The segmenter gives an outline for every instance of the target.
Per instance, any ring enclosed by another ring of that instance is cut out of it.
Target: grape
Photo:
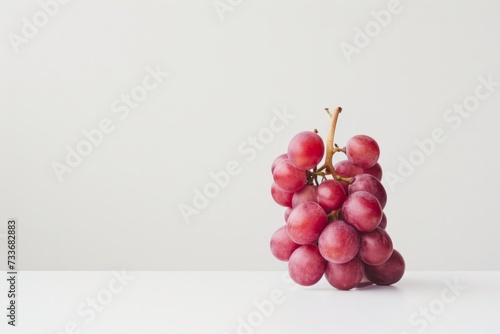
[[[297,283],[304,286],[309,286],[318,282],[324,274],[326,262],[320,254],[317,246],[309,244],[301,246],[294,251],[290,257],[288,268],[290,277]]]
[[[372,285],[374,283],[369,280],[368,279],[364,273],[363,276],[360,282],[357,286],[357,288],[361,288]]]
[[[387,194],[383,186],[377,178],[372,175],[368,174],[361,174],[356,176],[354,181],[349,185],[348,190],[348,195],[358,191],[366,191],[374,195],[378,200],[380,204],[382,209],[385,207],[387,200]]]
[[[334,287],[341,290],[349,290],[359,285],[363,277],[363,263],[359,258],[355,257],[348,262],[340,264],[336,264],[331,262],[327,262],[325,273],[325,277],[330,284]]]
[[[383,285],[388,285],[393,284],[399,281],[402,277],[404,273],[405,269],[405,263],[403,258],[401,254],[396,250],[394,250],[391,256],[387,261],[382,264],[374,266],[368,265],[365,264],[364,268],[366,277],[371,281],[376,284]]]
[[[343,203],[346,198],[346,193],[343,186],[338,181],[334,180],[326,180],[321,183],[317,188],[317,201],[320,206],[327,211],[337,210],[341,208]]]
[[[286,153],[279,155],[273,162],[271,168],[271,172],[273,173],[275,168],[277,164],[284,160],[288,160],[288,155]]]
[[[273,178],[276,184],[282,189],[289,192],[294,192],[300,189],[305,185],[307,178],[306,172],[295,168],[289,160],[283,160],[276,165],[273,172]]]
[[[367,169],[364,169],[363,173],[370,174],[377,178],[380,182],[382,179],[383,172],[379,163],[376,163],[375,165]]]
[[[296,168],[303,170],[308,170],[314,167],[322,160],[324,152],[324,146],[323,141],[320,136],[313,132],[309,131],[305,131],[299,133],[293,137],[288,146],[288,158]]]
[[[374,195],[365,191],[357,191],[348,196],[342,207],[342,214],[345,220],[356,228],[359,232],[369,232],[376,228],[379,224],[382,218],[383,213],[380,204]]]
[[[355,165],[347,160],[343,160],[335,164],[334,168],[335,170],[340,176],[345,177],[353,177],[357,175],[361,174],[365,171],[360,167]],[[348,185],[350,185],[346,182],[340,181],[346,193],[348,192]]]
[[[347,160],[342,160],[335,164],[334,167],[337,173],[343,177],[352,177],[363,173],[364,172],[363,168],[360,167],[352,163]]]
[[[284,261],[288,261],[292,253],[300,246],[292,241],[289,237],[286,230],[286,226],[282,226],[274,233],[271,239],[270,244],[271,251],[274,256],[279,260]]]
[[[361,234],[360,242],[359,257],[364,263],[371,265],[378,265],[383,263],[388,260],[391,255],[393,251],[393,244],[391,239],[389,235],[382,229],[377,227],[376,229],[370,232],[364,233]]]
[[[373,167],[377,162],[380,154],[380,150],[378,145],[376,141],[372,138],[368,136],[364,135],[356,135],[348,140],[346,147],[346,154],[349,161],[362,168],[367,169]]]
[[[385,214],[386,213],[383,213],[381,221],[378,226],[380,228],[384,230],[386,229],[387,223],[387,218]]]
[[[337,220],[332,222],[324,229],[319,238],[318,245],[321,255],[327,260],[334,263],[345,263],[353,259],[356,255],[358,253],[360,240],[358,233],[352,226],[341,220]]]
[[[303,188],[293,194],[292,201],[291,200],[292,206],[291,204],[292,208],[294,208],[300,204],[306,202],[316,202],[317,200],[317,187],[313,185],[305,185]]]
[[[273,183],[271,187],[271,194],[273,198],[276,203],[282,206],[289,207],[292,205],[292,200],[294,193],[289,192],[285,191],[276,185],[276,183]]]
[[[357,135],[350,138],[342,150],[335,142],[334,135],[338,117],[342,109],[338,107],[332,112],[325,108],[331,119],[327,142],[329,147],[325,150],[325,144],[316,131],[303,131],[294,136],[289,143],[287,152],[276,157],[271,166],[273,181],[271,188],[271,194],[275,202],[285,208],[284,217],[286,224],[274,232],[270,241],[270,251],[279,261],[288,261],[288,268],[290,276],[296,283],[307,286],[317,283],[323,275],[332,286],[340,290],[348,290],[374,284],[391,284],[400,280],[404,273],[405,263],[400,253],[394,250],[392,240],[386,231],[387,217],[383,211],[387,202],[387,193],[381,182],[383,173],[378,160],[380,156],[380,148],[374,139],[365,135]],[[345,153],[346,159],[332,165],[333,153]],[[318,165],[324,158],[324,165]]]
[[[298,244],[304,245],[316,242],[319,236],[327,224],[328,220],[326,213],[317,203],[311,202],[304,202],[293,209],[288,218],[287,223],[287,231],[291,240]]]

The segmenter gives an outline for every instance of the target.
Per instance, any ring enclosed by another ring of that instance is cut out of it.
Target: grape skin
[[[380,150],[378,145],[376,141],[372,138],[368,136],[364,135],[356,135],[349,139],[346,145],[346,154],[349,161],[354,164],[364,169],[372,168],[377,162],[380,154]]]
[[[273,173],[276,166],[278,164],[282,161],[287,160],[288,160],[288,156],[285,152],[284,154],[279,155],[273,162],[271,166],[271,173]]]
[[[363,173],[370,174],[377,178],[380,182],[382,180],[383,172],[381,167],[379,163],[376,163],[375,165],[367,169],[364,169]]]
[[[295,167],[305,171],[313,168],[322,160],[325,150],[323,141],[320,136],[313,132],[309,131],[305,131],[299,133],[293,137],[289,144],[287,153],[289,159]]]
[[[298,244],[304,245],[313,243],[317,241],[321,233],[327,224],[328,220],[326,213],[317,203],[311,202],[307,202],[300,204],[292,210],[287,220],[287,231],[291,240]]]
[[[291,202],[292,209],[296,207],[300,204],[306,202],[316,202],[317,200],[317,187],[313,185],[305,185],[303,188],[298,191],[294,193]]]
[[[358,253],[360,240],[358,232],[349,224],[341,220],[337,220],[332,222],[324,229],[319,238],[318,242],[318,246],[321,254],[327,261],[340,264],[341,263],[345,263],[353,259],[356,255]]]
[[[326,262],[321,255],[316,245],[309,244],[301,246],[294,251],[290,257],[288,265],[289,274],[292,280],[301,285],[306,286],[310,286],[318,282],[324,274]]]
[[[380,204],[374,195],[365,191],[358,191],[348,196],[342,207],[342,214],[345,220],[356,228],[359,232],[369,232],[376,228],[379,224],[382,218],[383,213]]]
[[[387,194],[385,189],[378,179],[372,175],[368,174],[361,174],[356,176],[354,181],[349,185],[348,190],[349,195],[355,192],[360,191],[366,191],[374,195],[378,200],[383,210],[385,206],[387,201]]]
[[[307,176],[305,172],[294,167],[289,160],[283,160],[277,164],[273,172],[273,178],[275,183],[282,189],[289,192],[294,192],[299,190],[306,184]]]
[[[285,211],[284,216],[285,222],[287,221],[290,214],[293,209],[291,207],[287,207]]]
[[[317,188],[317,201],[320,206],[327,211],[330,211],[340,209],[342,205],[346,198],[346,193],[343,186],[338,181],[334,180],[326,180],[321,183]]]
[[[372,282],[379,285],[388,285],[393,284],[397,282],[401,279],[404,274],[405,268],[405,262],[402,256],[398,251],[394,249],[392,255],[387,261],[382,264],[375,266],[365,264],[364,267],[366,277]]]
[[[279,260],[284,261],[288,261],[291,255],[300,245],[296,244],[290,239],[286,230],[286,225],[281,227],[272,235],[270,243],[270,248],[273,255]]]
[[[387,218],[384,212],[381,220],[381,221],[378,226],[380,228],[384,230],[386,229],[387,223]]]
[[[276,183],[273,183],[271,187],[271,194],[273,198],[276,203],[282,206],[289,207],[292,205],[292,201],[294,193],[289,192],[285,191],[279,187]]]
[[[325,277],[330,284],[334,287],[340,290],[349,290],[359,285],[364,275],[363,263],[358,257],[354,257],[353,259],[348,262],[340,264],[336,264],[331,262],[327,262],[325,273]]]
[[[361,234],[360,242],[359,257],[364,263],[371,265],[378,265],[383,263],[388,260],[391,255],[393,251],[393,244],[391,239],[389,235],[381,228],[377,227],[376,229],[370,232],[364,233]]]

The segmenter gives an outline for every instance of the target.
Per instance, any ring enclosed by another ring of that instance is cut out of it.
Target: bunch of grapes
[[[316,284],[323,275],[332,286],[338,289],[345,290],[371,283],[386,285],[395,283],[402,278],[405,268],[405,263],[400,253],[393,248],[392,240],[386,231],[387,219],[383,210],[387,201],[387,194],[381,182],[382,170],[377,161],[381,152],[376,141],[367,135],[357,135],[349,139],[343,149],[334,143],[334,135],[338,116],[342,110],[339,106],[333,113],[326,109],[331,118],[330,131],[325,145],[316,131],[307,131],[299,133],[290,140],[287,153],[278,156],[274,161],[271,168],[274,181],[271,188],[271,193],[275,202],[285,207],[285,224],[273,234],[270,244],[272,254],[281,261],[288,261],[289,276],[297,283],[306,286]],[[342,152],[348,158],[333,165],[332,161],[333,153]],[[325,160],[324,164],[318,167],[324,156]]]

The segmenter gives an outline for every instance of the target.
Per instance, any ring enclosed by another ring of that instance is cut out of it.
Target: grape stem
[[[328,222],[331,222],[340,219],[341,217],[342,210],[341,209],[330,212],[327,216],[328,218]]]
[[[331,119],[330,127],[328,137],[326,143],[326,150],[325,163],[314,172],[317,173],[323,173],[323,175],[331,175],[336,180],[342,181],[350,183],[353,181],[353,178],[347,178],[343,177],[336,172],[333,166],[333,155],[337,152],[345,152],[345,148],[341,148],[334,143],[334,139],[336,126],[339,114],[341,113],[342,109],[341,107],[337,107],[332,114],[327,107],[325,110]]]

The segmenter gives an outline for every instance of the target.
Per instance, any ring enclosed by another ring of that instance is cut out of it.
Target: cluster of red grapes
[[[392,241],[386,230],[387,220],[383,210],[387,201],[387,194],[381,182],[382,170],[377,161],[380,154],[379,146],[375,140],[365,135],[357,135],[349,139],[345,147],[341,148],[332,142],[337,121],[341,108],[337,108],[333,114],[326,109],[332,119],[329,136],[325,146],[321,137],[314,131],[307,131],[299,133],[293,137],[289,144],[287,153],[277,157],[272,164],[273,183],[270,191],[275,202],[286,207],[285,216],[286,225],[281,227],[273,234],[270,244],[272,254],[281,261],[288,261],[289,276],[297,283],[306,286],[316,284],[323,275],[332,286],[338,289],[346,290],[372,283],[384,285],[392,284],[400,280],[405,270],[405,263],[400,253],[393,249]],[[347,159],[332,165],[332,155],[337,152],[345,153]],[[318,166],[325,154],[325,164]]]

